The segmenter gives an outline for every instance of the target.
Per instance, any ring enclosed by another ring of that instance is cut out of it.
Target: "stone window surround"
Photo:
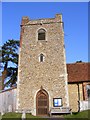
[[[37,41],[42,42],[43,41],[43,42],[48,40],[48,33],[46,29],[47,28],[41,27],[39,27],[36,31],[36,41],[39,42]],[[40,29],[44,29],[46,32],[45,36],[45,40],[39,40],[38,39],[38,32]]]
[[[45,53],[41,53],[38,55],[39,61],[40,62],[42,63],[45,62],[46,53],[45,55]],[[43,55],[43,61],[41,61],[41,57],[40,59],[41,55]]]
[[[39,29],[38,32],[38,40],[42,40],[46,40],[46,33],[45,29]],[[42,34],[43,34],[43,35],[42,36]],[[42,38],[43,36],[43,39]]]

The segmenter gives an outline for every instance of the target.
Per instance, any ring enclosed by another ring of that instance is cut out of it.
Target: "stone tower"
[[[23,17],[22,20],[21,25],[20,42],[20,46],[19,65],[18,75],[17,92],[17,109],[20,110],[24,109],[25,110],[30,110],[33,115],[47,115],[51,107],[56,107],[69,106],[68,96],[67,79],[67,74],[65,57],[64,38],[63,24],[62,19],[62,15],[60,14],[56,14],[55,18],[41,19],[35,20],[31,20],[30,21],[28,17]]]

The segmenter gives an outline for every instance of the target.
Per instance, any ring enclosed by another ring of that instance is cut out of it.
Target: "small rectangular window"
[[[43,55],[41,55],[40,58],[40,62],[43,62]]]

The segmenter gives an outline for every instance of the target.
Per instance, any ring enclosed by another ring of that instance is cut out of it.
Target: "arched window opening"
[[[46,38],[46,31],[44,29],[40,29],[39,31],[38,29],[38,40],[45,40]]]
[[[43,62],[45,57],[44,56],[43,54],[40,54],[40,62]]]

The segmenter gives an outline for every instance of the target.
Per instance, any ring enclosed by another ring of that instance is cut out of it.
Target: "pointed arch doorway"
[[[49,107],[49,96],[47,92],[43,89],[42,89],[39,91],[38,92],[36,96],[36,115],[40,116],[38,115],[42,116],[40,115],[44,116],[42,115],[48,115]]]

